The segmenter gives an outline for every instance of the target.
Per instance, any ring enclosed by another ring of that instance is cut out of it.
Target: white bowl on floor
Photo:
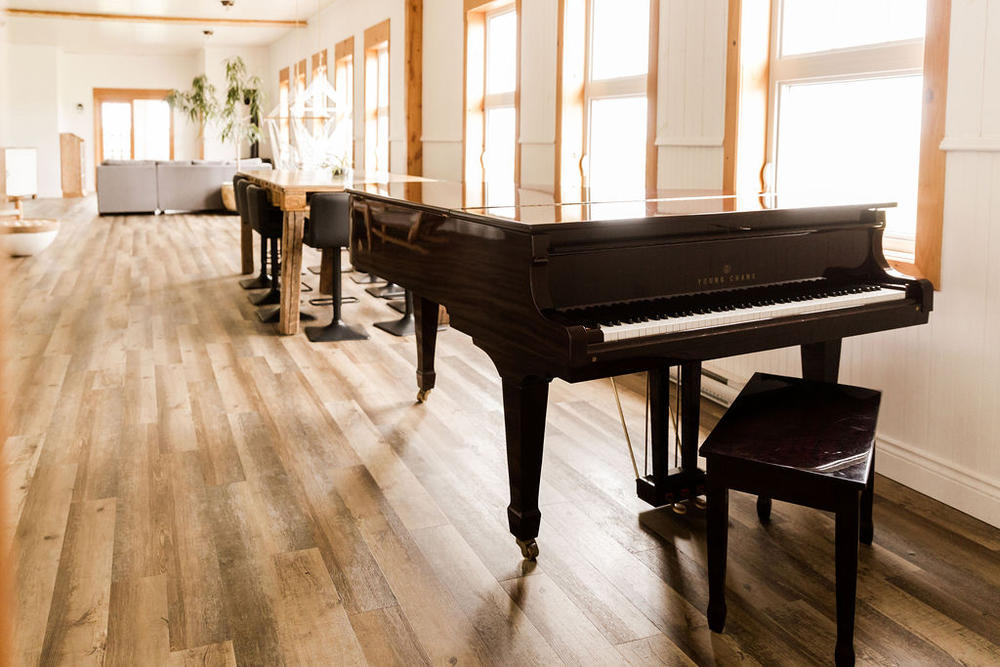
[[[50,245],[58,235],[59,221],[47,219],[25,219],[5,222],[0,227],[0,242],[4,251],[13,256],[29,256],[39,253]]]

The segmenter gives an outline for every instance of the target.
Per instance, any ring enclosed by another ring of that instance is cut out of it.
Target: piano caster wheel
[[[700,510],[704,510],[707,506],[707,501],[705,496],[696,496],[693,501],[695,507]]]
[[[431,389],[419,389],[417,396],[417,402],[422,404],[426,401],[429,396]]]
[[[533,561],[537,559],[539,552],[539,550],[535,539],[524,540],[518,539],[516,541],[521,551],[523,558]]]
[[[683,515],[687,513],[688,509],[686,501],[682,501],[671,504],[672,509],[674,513],[679,515]]]

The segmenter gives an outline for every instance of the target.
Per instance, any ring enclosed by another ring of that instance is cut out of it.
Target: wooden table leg
[[[253,234],[252,229],[249,224],[241,223],[241,270],[242,274],[252,274],[254,271],[253,246]]]
[[[305,215],[304,211],[293,211],[285,210],[284,215],[282,246],[281,277],[282,284],[280,310],[280,317],[278,328],[279,334],[290,335],[296,334],[299,329],[299,307],[302,259],[302,244]]]

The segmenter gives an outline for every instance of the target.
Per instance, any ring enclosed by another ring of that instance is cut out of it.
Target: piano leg
[[[417,369],[416,373],[418,386],[417,402],[423,403],[427,398],[431,390],[435,385],[436,375],[434,368],[434,364],[439,314],[440,309],[438,304],[413,293],[413,312],[415,320],[415,331],[417,347]]]
[[[523,557],[533,560],[539,555],[536,540],[541,518],[538,502],[549,380],[544,378],[503,376],[502,380],[509,480],[511,500],[508,510],[509,527],[521,549]]]
[[[700,415],[701,361],[689,361],[681,365],[681,412],[680,416],[681,442],[681,459],[678,467],[670,468],[668,459],[671,446],[669,408],[670,404],[669,381],[669,367],[650,369],[650,428],[653,465],[652,475],[637,479],[637,493],[641,499],[654,506],[673,504],[694,498],[704,492],[705,476],[703,471],[699,469],[697,452]]]
[[[809,380],[827,382],[837,382],[838,378],[841,349],[841,338],[829,341],[801,345],[801,354],[802,377]]]

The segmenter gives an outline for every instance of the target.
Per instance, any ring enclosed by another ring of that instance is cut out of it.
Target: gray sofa
[[[97,169],[97,193],[99,214],[152,212],[173,210],[184,211],[223,210],[220,188],[222,183],[231,181],[236,169],[236,161],[159,161],[105,160]],[[241,167],[260,167],[260,159],[240,160]]]

